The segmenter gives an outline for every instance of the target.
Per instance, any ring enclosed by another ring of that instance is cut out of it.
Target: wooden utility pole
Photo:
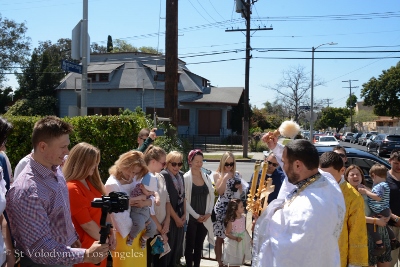
[[[165,117],[172,118],[171,124],[176,127],[178,126],[178,0],[166,0],[166,28],[165,51],[165,90],[164,111]]]
[[[349,87],[342,87],[344,88],[348,88],[350,89],[349,98],[349,102],[350,118],[350,131],[353,131],[353,122],[352,115],[353,111],[352,100],[352,93],[351,89],[354,88],[358,88],[358,86],[353,86],[353,88],[351,82],[354,81],[359,81],[357,80],[349,80],[347,81],[341,81],[343,82],[347,82],[349,83]]]
[[[249,121],[250,108],[249,99],[249,83],[250,67],[251,51],[252,49],[250,45],[250,31],[265,30],[272,30],[272,27],[270,28],[263,27],[265,28],[251,29],[250,27],[251,11],[251,7],[252,1],[250,0],[235,0],[242,4],[242,8],[237,8],[236,12],[240,12],[246,21],[246,29],[238,29],[224,30],[227,32],[242,31],[246,31],[246,53],[245,74],[245,78],[244,101],[244,113],[242,134],[243,136],[243,157],[246,158],[248,157]],[[238,2],[236,6],[239,6]],[[253,0],[253,4],[255,1]]]

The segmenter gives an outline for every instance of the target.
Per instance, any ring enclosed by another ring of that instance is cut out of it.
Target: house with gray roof
[[[88,115],[117,115],[120,108],[134,110],[139,106],[148,114],[156,114],[160,117],[164,116],[165,60],[164,55],[155,55],[143,53],[109,53],[105,54],[91,54],[88,69],[88,90],[87,99]],[[244,87],[212,87],[209,80],[188,70],[184,61],[178,60],[178,74],[179,78],[178,89],[178,130],[179,134],[195,135],[225,136],[232,133],[231,124],[232,119],[241,120],[241,118],[233,118],[231,113],[232,107],[237,106],[243,95]],[[81,75],[76,73],[68,73],[56,89],[59,106],[59,117],[79,115],[81,80]]]

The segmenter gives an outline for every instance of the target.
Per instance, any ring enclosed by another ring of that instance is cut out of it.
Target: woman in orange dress
[[[99,149],[87,143],[80,143],[72,148],[62,170],[66,180],[69,193],[71,216],[76,230],[79,236],[82,248],[88,248],[92,245],[94,241],[100,240],[100,221],[102,212],[100,208],[95,208],[91,207],[91,202],[95,198],[101,198],[105,193],[105,189],[100,177],[98,169],[98,165],[100,161],[100,153]],[[76,264],[75,266],[84,267],[105,267],[107,262],[107,258],[98,265],[88,263]],[[111,250],[115,249],[115,240],[114,231],[111,231],[109,241]],[[110,223],[110,217],[106,220]]]

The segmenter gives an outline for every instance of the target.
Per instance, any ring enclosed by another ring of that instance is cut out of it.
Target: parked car
[[[303,133],[302,131],[302,136],[307,140],[311,139],[310,138],[310,132],[308,131],[304,131]]]
[[[318,139],[322,136],[326,136],[323,134],[314,134],[313,137],[313,144],[314,144],[320,140]]]
[[[395,149],[399,149],[400,151],[400,135],[379,134],[375,137],[375,139],[369,143],[369,147],[366,149],[370,152],[375,152],[380,156],[384,155],[389,154]]]
[[[391,169],[391,165],[386,160],[375,155],[371,153],[354,148],[350,147],[345,147],[346,151],[347,161],[345,165],[347,166],[354,164],[361,168],[365,177],[366,184],[368,187],[372,187],[372,180],[369,175],[369,170],[374,164],[379,163],[385,166],[386,168]],[[324,152],[332,151],[332,146],[315,146],[320,156]]]
[[[363,134],[361,133],[355,133],[350,139],[350,143],[355,143],[353,144],[358,143],[358,141],[359,137]]]
[[[371,133],[364,133],[359,137],[358,142],[358,144],[363,146],[366,145],[366,140],[373,134]]]
[[[342,138],[341,140],[345,142],[349,142],[351,137],[355,134],[351,132],[347,132],[340,138]]]
[[[372,140],[374,140],[377,135],[376,134],[372,134],[366,141],[366,146],[368,151],[368,149],[369,145]]]
[[[341,140],[341,136],[343,136],[339,133],[335,133],[334,136],[339,142]]]
[[[326,146],[335,146],[340,144],[334,136],[320,136],[318,141],[314,144],[317,146],[323,145]]]

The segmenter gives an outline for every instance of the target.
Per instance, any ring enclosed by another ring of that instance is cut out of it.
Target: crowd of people
[[[32,137],[33,150],[20,161],[13,176],[6,154],[0,152],[0,202],[2,233],[0,237],[0,263],[4,266],[14,266],[17,258],[21,267],[68,266],[108,266],[111,261],[114,267],[137,266],[180,266],[183,257],[187,267],[200,266],[205,238],[214,248],[219,267],[242,265],[246,261],[255,266],[328,266],[336,267],[373,266],[384,267],[395,266],[400,257],[400,151],[393,151],[389,158],[390,170],[379,164],[372,166],[369,174],[374,183],[372,188],[365,187],[364,174],[360,167],[353,165],[346,167],[347,158],[345,147],[338,146],[320,156],[314,146],[307,140],[294,140],[283,146],[271,132],[264,135],[263,140],[272,152],[264,159],[266,180],[270,177],[275,190],[264,200],[268,206],[261,214],[249,214],[246,210],[247,193],[254,183],[261,189],[262,171],[247,184],[238,170],[234,155],[230,152],[223,153],[218,167],[212,176],[203,171],[203,152],[199,149],[191,150],[186,156],[177,151],[168,152],[152,144],[156,137],[155,130],[142,129],[137,137],[138,148],[121,154],[109,169],[109,176],[103,185],[98,169],[101,151],[91,144],[82,141],[69,150],[71,125],[54,116],[49,116],[39,120],[33,128]],[[105,214],[103,209],[92,205],[92,201],[113,192],[122,192],[127,200],[127,209]],[[12,126],[6,119],[0,118],[0,149],[4,151],[7,138]],[[181,172],[186,157],[190,169],[185,173]],[[103,241],[104,227],[101,220],[109,231]]]

